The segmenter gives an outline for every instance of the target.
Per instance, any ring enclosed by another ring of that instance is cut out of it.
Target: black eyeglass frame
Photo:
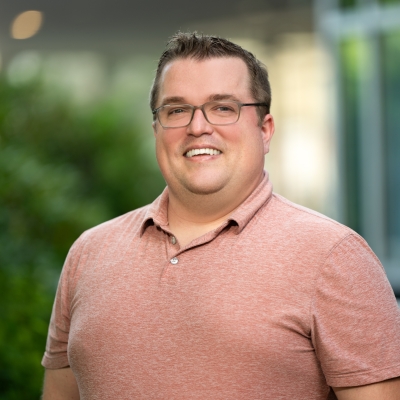
[[[203,104],[199,106],[195,106],[188,104],[169,104],[163,105],[158,108],[151,110],[155,120],[156,117],[161,126],[166,129],[180,128],[189,126],[192,121],[194,116],[194,112],[198,109],[200,109],[208,123],[212,124],[210,125],[221,126],[230,125],[235,123],[239,120],[242,107],[247,106],[261,106],[268,107],[267,103],[242,103],[235,101],[229,100],[223,101],[213,100],[215,101],[210,101]],[[224,103],[235,103],[239,108],[238,115],[237,119],[233,122],[226,123],[222,124],[215,124],[209,121],[209,120],[204,109],[204,106],[210,103],[215,103],[219,102]],[[192,110],[192,114],[190,119],[188,123],[184,125],[180,126],[174,126],[172,127],[163,125],[160,120],[158,111],[162,108],[167,106],[189,106]]]

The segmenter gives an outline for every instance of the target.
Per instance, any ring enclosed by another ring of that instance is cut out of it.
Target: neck
[[[188,203],[183,203],[170,194],[168,206],[168,217],[169,227],[171,231],[178,240],[181,247],[185,246],[195,239],[219,227],[229,216],[235,208],[223,210],[223,209],[216,210],[214,202],[207,196],[197,196]],[[189,208],[184,206],[186,204],[193,204],[194,206]]]
[[[181,247],[185,246],[195,239],[221,226],[229,217],[243,202],[253,191],[259,183],[255,186],[234,195],[230,194],[226,195],[220,192],[202,195],[189,192],[181,193],[183,192],[176,193],[169,187],[168,220],[170,230],[178,240]]]

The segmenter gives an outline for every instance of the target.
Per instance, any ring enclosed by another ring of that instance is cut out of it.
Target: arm
[[[377,400],[375,399],[384,400],[400,400],[400,377],[391,379],[376,383],[363,386],[353,387],[349,387],[333,388],[338,400]]]
[[[378,400],[393,399],[400,400],[399,379],[390,379],[400,376],[400,312],[392,290],[383,268],[364,240],[357,235],[351,234],[341,241],[331,252],[320,272],[314,299],[313,311],[312,340],[328,385],[331,386],[340,400],[374,399]]]
[[[46,369],[44,383],[42,400],[79,400],[80,398],[78,387],[74,374],[70,368],[63,368],[61,369]]]

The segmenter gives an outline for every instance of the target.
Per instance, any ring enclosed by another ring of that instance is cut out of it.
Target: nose
[[[188,134],[194,135],[195,136],[199,136],[203,134],[211,134],[213,131],[213,127],[207,120],[202,110],[200,109],[195,109],[193,117],[191,123],[189,124],[187,128]]]

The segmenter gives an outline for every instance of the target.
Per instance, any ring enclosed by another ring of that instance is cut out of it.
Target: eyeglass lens
[[[235,102],[214,101],[206,103],[201,107],[209,123],[216,125],[223,125],[235,123],[238,120],[240,111],[240,106]],[[196,108],[193,105],[181,104],[179,105],[165,105],[158,110],[158,117],[160,122],[163,127],[181,127],[186,126],[190,123],[193,114]]]

